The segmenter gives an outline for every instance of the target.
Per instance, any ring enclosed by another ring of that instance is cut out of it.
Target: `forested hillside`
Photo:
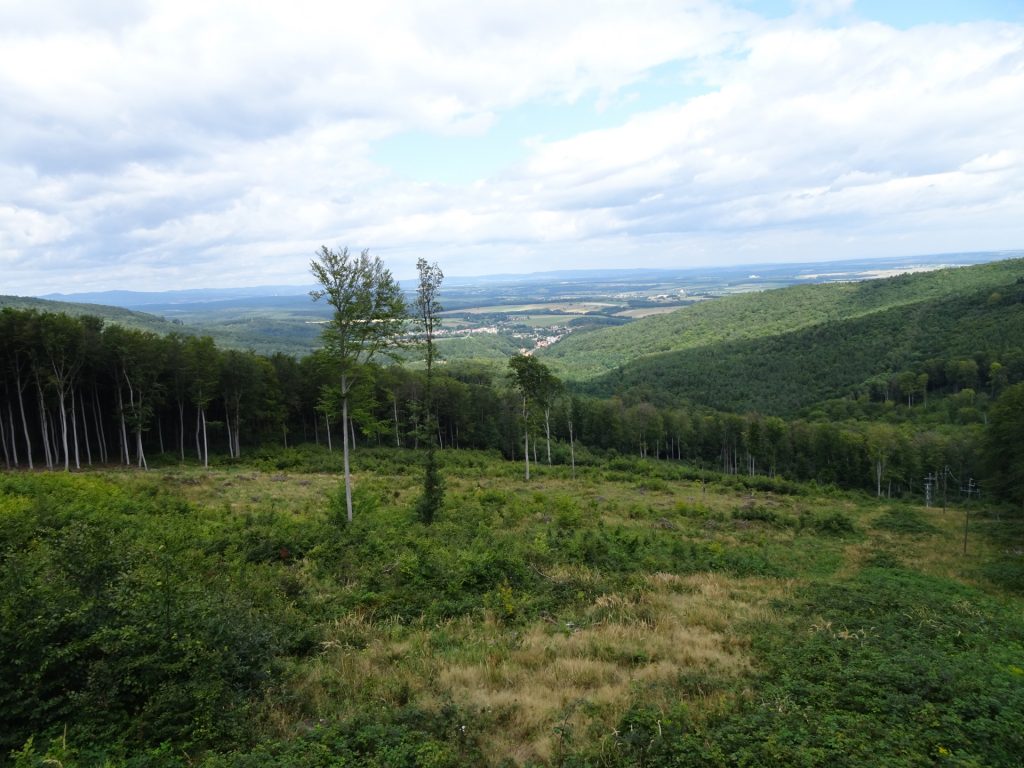
[[[542,356],[556,372],[572,380],[584,380],[597,377],[643,356],[775,336],[826,323],[833,323],[898,307],[996,288],[1013,282],[1024,273],[1024,260],[1014,259],[974,266],[903,275],[891,278],[844,284],[810,285],[732,296],[705,302],[665,315],[646,318],[624,326],[570,336],[543,352]]]
[[[93,316],[128,328],[162,334],[175,332],[186,333],[191,332],[182,326],[155,315],[114,306],[59,301],[17,296],[0,296],[0,309],[7,308],[22,310],[35,310],[42,313],[63,313],[73,317]]]
[[[994,362],[999,376],[1024,377],[1024,278],[1008,283],[963,290],[937,298],[903,303],[850,318],[827,320],[794,331],[741,340],[710,342],[679,351],[642,357],[590,382],[586,390],[599,395],[637,390],[637,397],[664,403],[681,400],[722,410],[791,416],[826,399],[848,396],[900,397],[899,391],[888,382],[902,374],[925,375],[920,386],[915,383],[912,395],[924,397],[925,389],[960,388],[989,391],[998,384],[989,373]],[[889,281],[865,284],[869,294],[885,294],[897,286]],[[752,309],[751,324],[758,324]]]

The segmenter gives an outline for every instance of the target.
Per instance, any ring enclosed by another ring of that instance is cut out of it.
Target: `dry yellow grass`
[[[772,618],[764,603],[782,591],[784,585],[766,580],[742,580],[712,575],[681,577],[671,574],[656,574],[648,578],[650,590],[631,596],[603,595],[592,604],[581,627],[536,625],[524,633],[516,647],[503,657],[468,663],[457,658],[445,662],[440,669],[439,682],[455,699],[468,701],[486,712],[496,713],[504,728],[488,737],[488,756],[495,761],[508,757],[518,762],[551,759],[557,744],[556,726],[566,725],[592,736],[607,735],[636,698],[658,706],[657,690],[681,676],[692,673],[713,677],[733,677],[749,670],[745,638],[729,630],[740,620]],[[693,701],[693,707],[714,706],[716,702]]]
[[[627,595],[609,594],[596,598],[577,625],[548,619],[517,630],[494,620],[457,619],[437,625],[404,626],[353,613],[330,624],[319,658],[298,668],[291,683],[292,701],[302,702],[298,711],[268,713],[267,720],[285,731],[289,723],[344,718],[369,705],[399,706],[411,702],[424,707],[440,707],[445,701],[456,701],[481,711],[480,740],[490,761],[548,761],[557,753],[560,727],[595,740],[609,734],[631,703],[666,707],[680,699],[674,682],[685,676],[712,681],[733,678],[749,671],[748,639],[736,630],[740,622],[774,619],[768,603],[787,589],[787,582],[767,579],[738,579],[716,574],[685,576],[658,572],[646,578],[646,588]],[[696,716],[723,706],[722,694],[711,684],[692,693],[689,702]]]

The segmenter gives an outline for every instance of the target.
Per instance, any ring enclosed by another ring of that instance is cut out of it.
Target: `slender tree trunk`
[[[63,450],[64,462],[64,470],[69,472],[70,466],[70,456],[69,452],[68,427],[66,401],[66,393],[62,382],[58,381],[58,396],[59,418],[61,433],[61,442]]]
[[[119,385],[117,389],[118,395],[118,403],[120,415],[121,447],[124,463],[126,465],[130,465],[130,454],[127,435],[127,430],[124,409],[123,394]]]
[[[54,464],[48,433],[49,426],[48,424],[43,393],[37,374],[36,379],[36,384],[38,403],[40,414],[40,424],[43,443],[45,462],[48,469],[52,469]]]
[[[14,424],[15,420],[11,403],[9,399],[7,403],[8,409],[8,421],[10,428],[11,448],[12,450],[13,462],[16,467],[20,464],[18,455],[16,435]]]
[[[231,422],[230,411],[225,401],[225,426],[228,440],[229,458],[235,458],[234,453],[234,444],[231,426]]]
[[[143,446],[142,436],[143,430],[143,399],[141,390],[140,389],[137,409],[135,408],[133,399],[133,406],[136,416],[136,444],[137,462],[139,467],[148,470],[148,465],[146,461]],[[132,392],[130,387],[130,394]]]
[[[333,452],[329,415],[326,412],[324,415],[325,421],[327,441],[329,452]]]
[[[342,406],[343,458],[346,500],[346,510],[348,523],[352,521],[352,496],[351,479],[349,459],[349,449],[347,424],[348,420],[348,390],[346,378],[343,374],[342,379]]]
[[[47,415],[48,437],[51,449],[52,462],[54,468],[60,460],[58,432],[57,431],[57,418],[47,409]]]
[[[87,411],[85,406],[84,395],[79,391],[79,398],[84,436],[84,443],[86,451],[87,461],[88,465],[91,467],[93,463],[91,453],[91,449],[89,437],[89,432],[87,415]]]
[[[236,458],[239,458],[241,454],[240,445],[240,427],[241,423],[240,410],[240,406],[236,400],[235,421],[235,452]]]
[[[158,414],[156,419],[158,430],[158,438],[160,453],[161,455],[165,453],[165,448],[163,435],[162,430],[162,418]]]
[[[319,446],[320,444],[320,440],[318,426],[318,418],[316,413],[314,409],[314,417],[313,421],[314,427],[314,433],[316,445]]]
[[[568,423],[570,442],[571,470],[574,480],[576,475],[575,468],[574,439],[572,420],[571,419]]]
[[[148,471],[148,464],[146,460],[143,448],[142,433],[141,427],[136,430],[136,442],[137,460],[138,467]]]
[[[197,458],[197,462],[203,462],[203,456],[201,444],[202,412],[202,408],[197,403],[196,412],[196,426],[195,435]]]
[[[107,464],[109,461],[108,444],[106,439],[101,407],[97,389],[94,385],[93,392],[93,403],[94,417],[97,427],[100,449],[100,459],[103,464]]]
[[[209,466],[208,461],[208,445],[207,422],[205,416],[205,408],[201,409],[202,425],[203,451],[203,465],[207,470]]]
[[[79,440],[77,426],[77,420],[75,404],[75,395],[74,388],[70,389],[70,406],[71,416],[72,434],[74,449],[75,466],[76,470],[80,470],[80,463]]]
[[[397,393],[393,393],[393,411],[395,434],[395,441],[396,448],[401,447],[397,402]]]
[[[0,412],[0,445],[2,445],[6,468],[9,469],[11,468],[10,454],[9,453],[7,439],[7,429],[2,412]]]
[[[184,452],[184,403],[182,399],[178,399],[179,423],[179,449],[181,462],[184,462],[185,457]]]
[[[545,408],[545,424],[546,440],[547,462],[550,467],[552,464],[550,428],[550,408]]]
[[[528,415],[527,402],[524,395],[523,402],[524,430],[524,439],[525,473],[525,478],[528,482],[530,479],[530,456]]]
[[[354,451],[357,444],[356,441],[356,435],[354,425],[354,420],[348,419],[343,419],[343,421],[347,421],[350,432],[351,440],[351,450]]]
[[[34,468],[33,463],[31,439],[26,417],[23,399],[23,390],[20,377],[20,370],[16,378],[16,384],[19,406],[26,445],[27,461],[30,470]]]

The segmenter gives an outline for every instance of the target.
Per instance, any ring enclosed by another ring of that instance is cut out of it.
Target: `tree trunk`
[[[16,384],[18,396],[19,407],[22,421],[23,429],[26,445],[27,458],[29,469],[33,469],[32,445],[24,407],[22,387],[20,377],[20,370],[16,378]]]
[[[80,461],[79,442],[77,426],[77,418],[75,404],[75,397],[74,388],[70,389],[70,403],[72,430],[72,434],[74,449],[75,464],[76,470],[80,470]]]
[[[138,467],[148,471],[148,464],[146,460],[143,448],[142,435],[142,431],[140,427],[136,432],[136,440],[137,462]]]
[[[203,462],[203,457],[201,443],[202,411],[202,409],[197,403],[196,416],[196,426],[195,435],[197,458],[197,462]]]
[[[184,462],[185,457],[184,452],[184,403],[182,399],[178,399],[179,421],[179,449],[181,462]]]
[[[130,454],[127,436],[127,431],[124,410],[123,393],[118,385],[118,401],[120,416],[121,440],[121,448],[125,465],[130,465]]]
[[[36,385],[38,401],[38,405],[40,413],[40,425],[43,443],[45,463],[46,462],[47,469],[52,469],[54,463],[49,438],[47,433],[48,427],[44,398],[41,386],[37,375],[36,380]]]
[[[163,436],[162,431],[162,418],[158,415],[156,420],[158,429],[158,437],[160,453],[161,455],[165,453],[165,448]]]
[[[228,440],[229,458],[235,458],[234,453],[234,444],[231,426],[231,422],[230,411],[226,402],[225,403],[225,426]]]
[[[67,419],[66,396],[65,392],[62,386],[58,385],[58,403],[60,411],[61,440],[64,454],[64,470],[69,472],[70,466],[70,461],[68,433],[69,432]]]
[[[529,434],[528,417],[527,402],[524,395],[523,402],[524,430],[524,444],[525,448],[524,452],[525,460],[525,478],[528,482],[530,479],[530,467]]]
[[[0,412],[0,444],[4,453],[5,465],[7,469],[11,469],[11,464],[7,441],[7,431],[2,412]]]
[[[94,419],[96,424],[99,441],[100,453],[100,459],[103,464],[107,464],[109,460],[108,449],[108,445],[106,440],[101,407],[96,386],[94,384],[93,393],[93,405]]]
[[[397,393],[393,393],[393,412],[395,432],[396,448],[401,447],[397,402]]]
[[[148,465],[145,458],[143,447],[142,435],[143,427],[142,418],[143,406],[142,394],[140,390],[136,416],[136,449],[138,466],[148,471]],[[130,393],[133,391],[130,388]]]
[[[201,415],[203,446],[203,465],[206,470],[209,466],[208,461],[208,446],[207,423],[205,416],[205,409],[200,410]]]
[[[88,424],[87,411],[85,406],[84,395],[79,391],[79,398],[84,435],[84,443],[86,451],[88,465],[91,467],[93,463],[92,460]]]
[[[342,407],[343,460],[346,500],[346,511],[348,523],[352,522],[352,494],[349,455],[348,430],[347,428],[348,416],[348,390],[346,378],[343,374],[342,379]]]
[[[60,460],[57,429],[56,426],[57,421],[53,414],[47,409],[46,413],[47,419],[48,438],[50,446],[53,468]]]
[[[546,440],[547,462],[550,467],[552,464],[550,431],[550,408],[545,408],[545,424]]]
[[[18,454],[15,428],[14,424],[15,420],[12,407],[10,400],[7,401],[8,410],[8,421],[10,428],[11,448],[12,452],[13,462],[16,467],[20,465]]]
[[[568,423],[570,442],[570,446],[571,468],[572,476],[575,480],[575,465],[574,442],[573,425],[571,419]]]
[[[329,415],[326,412],[324,415],[325,421],[327,441],[329,452],[333,452]]]

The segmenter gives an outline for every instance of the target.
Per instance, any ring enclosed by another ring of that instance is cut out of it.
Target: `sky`
[[[400,278],[412,277],[421,257],[453,276],[589,268],[680,267],[1024,249],[1024,0],[796,0],[544,0],[378,0],[374,3],[246,0],[0,0],[0,294],[310,284],[309,262],[320,245],[371,250]]]

